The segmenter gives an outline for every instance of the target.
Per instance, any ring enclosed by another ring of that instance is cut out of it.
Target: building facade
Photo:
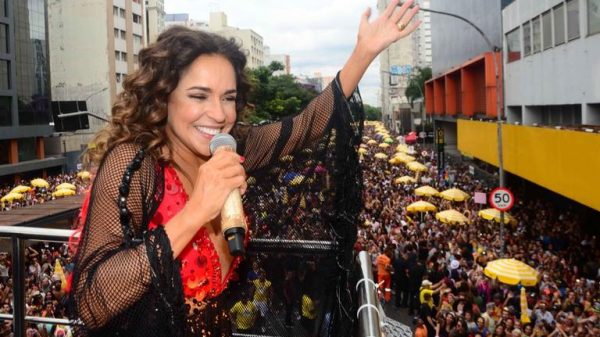
[[[600,65],[597,57],[600,53],[600,0],[514,0],[501,2],[502,14],[501,54],[488,52],[473,56],[479,51],[473,45],[476,38],[449,24],[439,27],[435,13],[432,20],[434,43],[433,68],[439,72],[426,85],[426,110],[435,117],[436,126],[444,129],[446,142],[453,141],[460,154],[497,166],[502,156],[505,171],[600,212],[600,180],[596,179],[600,168],[600,156],[595,155],[600,147]],[[446,54],[436,51],[437,29],[458,32],[451,45],[445,41],[449,61],[438,59]],[[453,12],[471,19],[466,13],[488,13],[488,21],[497,15],[474,6],[460,10],[461,1],[452,1]],[[497,97],[501,97],[499,109],[495,103]],[[495,68],[499,68],[498,81],[495,75]],[[487,21],[483,26],[497,26]],[[486,1],[477,4],[496,5]],[[495,34],[488,39],[497,41]],[[460,59],[455,55],[463,50]],[[502,121],[498,123],[498,112]]]
[[[209,28],[210,31],[229,39],[234,39],[246,53],[248,67],[254,69],[265,65],[264,45],[262,36],[250,29],[244,29],[228,26],[226,13],[222,12],[215,12],[210,13]]]
[[[179,25],[199,30],[208,31],[209,27],[208,23],[194,20],[190,18],[189,14],[185,13],[178,13],[174,14],[165,14],[165,18],[164,27],[165,29],[171,26],[175,25]]]
[[[505,73],[507,119],[509,123],[517,123],[525,125],[542,125],[559,126],[600,125],[600,1],[589,0],[549,1],[530,2],[520,0],[513,3],[503,11],[506,58]]]
[[[122,89],[122,84],[127,74],[132,73],[137,66],[139,51],[144,47],[146,39],[143,27],[145,13],[142,0],[48,0],[48,32],[50,53],[51,87],[53,101],[86,101],[88,112],[106,119],[110,116],[110,109],[117,95]],[[67,169],[72,171],[80,154],[88,145],[93,135],[104,125],[105,121],[89,116],[90,129],[62,134],[62,150],[69,159]]]
[[[50,104],[51,93],[49,75],[46,11],[45,0],[22,1],[18,0],[6,0],[0,2],[0,183],[14,183],[20,178],[29,178],[43,175],[49,170],[59,170],[65,163],[65,158],[59,155],[51,156],[46,154],[45,138],[51,136],[53,132]]]
[[[381,93],[382,105],[382,115],[383,121],[388,129],[398,133],[403,133],[405,134],[414,129],[413,123],[414,119],[411,113],[410,105],[405,95],[405,93],[412,70],[416,66],[418,62],[416,58],[418,54],[417,39],[413,38],[408,38],[397,41],[391,45],[379,55],[380,71],[380,75],[382,87]],[[386,8],[390,1],[388,0],[379,0],[377,6],[380,13]]]
[[[432,63],[432,45],[431,22],[431,13],[426,11],[419,11],[418,18],[422,22],[417,31],[412,34],[412,38],[414,39],[413,48],[413,58],[417,61],[415,65],[422,68],[427,67],[431,67]],[[424,0],[419,3],[420,7],[426,9],[430,8],[430,0]]]
[[[146,45],[156,41],[158,36],[165,28],[165,19],[164,0],[145,0],[145,31]]]
[[[290,55],[286,54],[271,54],[269,46],[264,46],[264,52],[263,50],[264,60],[264,65],[267,66],[273,62],[277,62],[281,63],[285,69],[274,72],[274,75],[280,75],[284,74],[289,75],[291,74],[291,66]]]

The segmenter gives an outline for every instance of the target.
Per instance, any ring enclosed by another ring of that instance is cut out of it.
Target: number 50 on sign
[[[492,206],[500,211],[508,211],[513,207],[514,203],[514,197],[512,193],[506,188],[496,188],[490,193],[489,200]]]

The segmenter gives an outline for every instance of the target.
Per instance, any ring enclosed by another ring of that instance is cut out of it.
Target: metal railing
[[[360,251],[358,257],[358,261],[360,269],[362,273],[361,277],[355,286],[358,293],[358,303],[359,307],[357,311],[357,316],[359,320],[359,337],[381,337],[383,328],[385,315],[378,299],[377,292],[378,285],[374,282],[372,274],[372,262],[369,254],[365,251]]]
[[[13,324],[14,337],[25,337],[26,330],[25,326],[25,322],[49,324],[74,325],[81,324],[78,322],[74,322],[67,319],[51,318],[32,316],[25,316],[25,257],[25,242],[29,240],[50,241],[67,241],[73,232],[72,230],[52,229],[28,227],[4,226],[0,226],[0,238],[10,238],[12,243],[12,265],[13,293],[13,314],[0,314],[0,320],[12,320]]]

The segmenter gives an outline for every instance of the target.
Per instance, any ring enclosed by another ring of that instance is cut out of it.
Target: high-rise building
[[[50,55],[51,87],[53,101],[86,101],[88,112],[107,118],[116,96],[122,89],[121,83],[137,66],[139,52],[145,43],[143,0],[48,0],[48,34]],[[63,150],[69,159],[68,168],[73,169],[79,155],[88,144],[93,134],[104,125],[104,121],[90,117],[90,129],[62,134]]]
[[[494,53],[483,37],[470,25],[455,17],[431,13],[432,54],[432,67],[433,79],[425,84],[425,102],[427,114],[433,115],[436,127],[444,130],[446,150],[450,152],[456,152],[457,142],[457,118],[481,118],[492,119],[497,117],[497,96],[502,94],[500,83],[496,84],[494,58],[495,54],[499,75],[502,71],[501,57],[499,53]],[[500,0],[473,2],[469,0],[431,1],[431,9],[440,12],[460,15],[480,28],[492,45],[499,48],[502,43],[501,20],[501,8],[503,4]]]
[[[431,25],[431,13],[424,11],[419,11],[418,18],[422,22],[418,29],[411,35],[414,40],[413,47],[413,57],[416,62],[415,66],[422,67],[431,67],[432,63],[432,48]],[[430,0],[424,0],[419,2],[420,8],[430,8]]]
[[[279,75],[284,74],[291,75],[291,69],[290,56],[287,54],[271,54],[269,46],[264,46],[263,50],[264,60],[264,65],[267,66],[273,62],[277,62],[281,63],[285,69],[274,72],[274,75]]]
[[[145,31],[146,45],[156,41],[158,36],[165,28],[165,21],[164,0],[145,0]]]
[[[600,54],[600,0],[562,0],[542,1],[520,0],[486,1],[453,0],[452,2],[432,1],[432,9],[461,15],[480,27],[494,46],[501,47],[502,52],[492,53],[482,37],[475,30],[456,18],[432,14],[433,60],[434,78],[426,83],[425,100],[427,113],[433,115],[437,128],[443,128],[447,147],[477,161],[498,166],[501,150],[504,171],[509,172],[509,183],[516,176],[596,210],[600,212],[600,180],[596,179],[600,167],[600,157],[595,155],[600,147],[600,93],[600,77],[595,75],[600,64],[596,55]],[[498,112],[502,120],[498,124]]]
[[[215,12],[210,13],[209,28],[210,31],[230,39],[234,39],[246,53],[247,61],[247,66],[252,69],[265,65],[264,58],[264,49],[262,36],[250,29],[243,29],[229,26],[227,22],[227,15],[223,12]]]
[[[179,25],[188,27],[194,29],[208,31],[209,29],[208,23],[191,19],[187,13],[179,13],[175,14],[165,14],[165,20],[164,29],[174,25]]]
[[[52,135],[53,131],[50,104],[50,98],[47,32],[45,0],[22,1],[18,0],[4,0],[0,6],[0,182],[11,183],[19,178],[27,178],[35,176],[43,176],[47,170],[59,170],[65,163],[65,158],[61,156],[47,156],[44,138]]]
[[[379,55],[380,69],[380,74],[382,86],[381,96],[382,100],[382,115],[383,121],[389,129],[399,133],[406,133],[413,129],[413,118],[408,100],[405,95],[405,91],[413,68],[417,63],[415,52],[415,38],[407,38],[397,41],[391,45]],[[378,8],[379,12],[383,11],[389,3],[389,0],[378,0]]]

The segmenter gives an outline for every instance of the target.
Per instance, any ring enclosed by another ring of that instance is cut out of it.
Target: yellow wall
[[[504,169],[519,176],[590,207],[600,211],[600,134],[535,127],[508,125],[503,125],[503,145]],[[458,148],[463,154],[472,156],[497,166],[497,123],[463,120],[457,120]]]

